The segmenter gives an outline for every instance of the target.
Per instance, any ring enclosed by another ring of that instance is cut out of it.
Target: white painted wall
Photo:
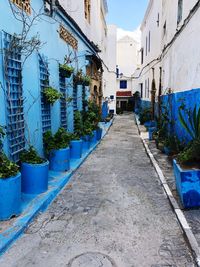
[[[163,93],[167,92],[169,89],[173,92],[183,91],[192,89],[200,87],[200,60],[200,45],[199,47],[200,39],[199,31],[200,27],[200,8],[194,15],[188,24],[184,29],[170,48],[164,57],[162,61],[163,71]],[[183,1],[183,16],[182,20],[178,26],[177,25],[177,8],[171,7],[172,1],[174,6],[178,6],[178,0],[169,0],[163,7],[163,21],[166,21],[167,29],[166,34],[162,43],[163,47],[170,41],[176,32],[177,28],[179,29],[192,8],[196,4],[197,0],[187,0]]]
[[[84,0],[60,0],[60,2],[67,12],[76,22],[89,39],[99,46],[100,50],[102,50],[102,55],[104,55],[105,49],[105,43],[107,31],[107,27],[105,19],[107,12],[107,1],[103,0],[91,0],[91,19],[90,23],[85,19],[84,6]]]
[[[143,93],[142,95],[144,100],[151,100],[151,86],[153,78],[153,74],[152,67],[154,67],[155,75],[155,79],[157,91],[159,87],[160,65],[159,61],[152,61],[159,57],[161,53],[161,43],[163,26],[162,23],[162,2],[167,2],[160,0],[150,0],[141,27],[142,36],[141,37],[141,49],[143,49],[143,63],[141,62],[141,66],[140,70],[136,74],[142,73],[139,79],[134,81],[134,83],[138,83],[138,91],[141,92],[141,83],[143,86]],[[140,60],[141,61],[141,57]]]
[[[144,49],[144,61],[141,67],[142,75],[137,81],[138,87],[139,89],[142,82],[145,89],[145,82],[149,77],[151,85],[152,77],[152,72],[151,68],[154,67],[156,80],[157,93],[158,95],[159,79],[159,68],[162,67],[162,94],[165,94],[169,92],[178,92],[200,87],[200,64],[199,60],[200,56],[200,45],[199,47],[200,39],[199,31],[200,25],[200,9],[195,13],[188,24],[170,47],[166,51],[162,56],[160,61],[158,60],[151,63],[151,61],[159,57],[162,53],[162,49],[171,41],[173,37],[183,24],[184,21],[194,6],[197,2],[197,0],[183,0],[183,10],[182,21],[177,25],[178,4],[178,0],[169,0],[165,1],[157,0],[150,0],[141,28],[142,34],[142,46]],[[151,33],[151,51],[146,53],[145,49],[146,45],[146,40],[149,30]],[[157,22],[158,12],[160,15],[160,23],[158,28]],[[164,26],[166,23],[166,31],[164,32]],[[143,95],[143,99],[149,99]]]
[[[107,99],[109,104],[109,110],[113,109],[115,113],[116,111],[116,91],[117,85],[116,76],[115,71],[116,73],[116,64],[117,46],[116,48],[117,40],[117,27],[114,25],[108,25],[107,43],[106,58],[106,62],[105,62],[109,69],[109,71],[105,68],[104,75],[104,82],[103,91],[104,99]],[[114,95],[114,100],[111,100],[109,96]]]
[[[132,38],[130,36],[126,35],[118,40],[117,43],[117,65],[119,69],[119,73],[124,75],[120,75],[119,79],[117,79],[117,91],[129,91],[134,92],[133,83],[131,77],[137,68],[139,64],[139,52],[140,44]],[[127,80],[127,89],[120,89],[120,80]]]

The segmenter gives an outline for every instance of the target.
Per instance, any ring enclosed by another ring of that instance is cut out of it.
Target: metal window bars
[[[62,94],[62,96],[60,100],[60,113],[61,127],[65,128],[66,130],[67,128],[67,99],[66,84],[66,80],[64,76],[63,78],[63,76],[59,74],[59,81],[60,87],[60,91]]]
[[[22,69],[21,52],[17,42],[19,42],[17,38],[3,31],[4,60],[5,81],[6,89],[5,87],[6,104],[7,126],[7,134],[9,146],[9,151],[11,159],[18,162],[20,152],[24,150],[25,146],[25,131],[24,110],[24,106],[22,78]]]
[[[51,130],[51,109],[50,104],[46,102],[44,97],[43,90],[47,87],[49,86],[49,77],[48,64],[46,59],[39,54],[39,65],[40,79],[41,97],[41,111],[42,125],[42,129],[43,133],[44,133],[49,130]]]

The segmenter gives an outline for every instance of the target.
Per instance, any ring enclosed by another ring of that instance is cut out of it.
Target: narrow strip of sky
[[[141,24],[143,18],[148,4],[148,0],[122,0],[124,1],[118,0],[107,0],[108,4],[109,14],[108,12],[107,20],[108,24],[114,24],[118,26],[118,28],[122,28],[125,30],[133,31],[135,29]]]

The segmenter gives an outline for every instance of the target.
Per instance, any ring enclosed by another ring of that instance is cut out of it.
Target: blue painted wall
[[[50,85],[59,90],[59,63],[64,63],[64,57],[70,53],[74,53],[73,49],[62,40],[59,36],[59,30],[60,22],[78,41],[78,50],[76,54],[78,60],[76,62],[72,63],[75,69],[82,68],[84,73],[86,61],[85,57],[89,50],[90,54],[95,53],[94,49],[84,36],[75,28],[73,24],[69,21],[60,12],[56,12],[53,18],[45,16],[37,22],[35,24],[31,30],[30,36],[34,36],[37,32],[43,45],[39,53],[47,59],[48,65]],[[42,134],[41,111],[40,87],[38,53],[35,51],[28,59],[25,64],[22,71],[23,79],[23,89],[24,105],[25,123],[26,133],[27,139],[30,134],[30,141],[42,155],[43,153]],[[22,24],[14,18],[7,0],[2,0],[0,4],[1,14],[0,26],[1,36],[0,48],[2,52],[3,46],[3,31],[12,35],[16,33],[18,35],[21,31]],[[60,104],[58,100],[51,108],[51,128],[54,133],[60,126]],[[0,105],[1,109],[0,116],[0,125],[6,125],[6,104],[4,92],[2,88],[0,88]],[[68,130],[73,132],[73,102],[67,104],[67,112],[68,116],[67,120],[68,124]],[[1,52],[0,60],[0,81],[5,89],[5,84],[3,67],[3,55]],[[67,87],[67,93],[68,97],[71,97],[73,92],[73,86],[72,79],[66,79]],[[33,9],[38,13],[43,4],[43,0],[37,0],[32,2],[31,0]],[[78,109],[82,110],[82,85],[78,89]],[[9,154],[8,140],[5,138],[4,145],[4,149],[7,154]]]
[[[184,140],[187,142],[191,140],[191,138],[187,132],[185,130],[181,124],[179,120],[179,114],[178,116],[179,108],[183,102],[185,103],[185,107],[191,109],[193,112],[193,110],[196,104],[197,108],[199,108],[200,106],[200,89],[194,89],[186,91],[185,91],[162,96],[162,105],[165,105],[167,108],[169,113],[169,117],[173,122],[173,127],[169,127],[169,131],[176,134],[179,139]],[[189,120],[188,119],[185,113],[183,111],[182,113],[183,115],[186,120],[187,121]]]

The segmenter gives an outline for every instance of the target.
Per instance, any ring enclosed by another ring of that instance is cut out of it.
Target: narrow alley
[[[160,185],[156,174],[144,149],[135,124],[133,114],[126,114],[115,118],[113,125],[108,133],[96,150],[77,171],[63,191],[44,213],[40,214],[29,227],[24,234],[0,259],[0,267],[29,267],[34,266],[41,267],[48,266],[85,267],[159,267],[163,266],[184,267],[194,266],[191,254],[175,216],[165,195]]]

